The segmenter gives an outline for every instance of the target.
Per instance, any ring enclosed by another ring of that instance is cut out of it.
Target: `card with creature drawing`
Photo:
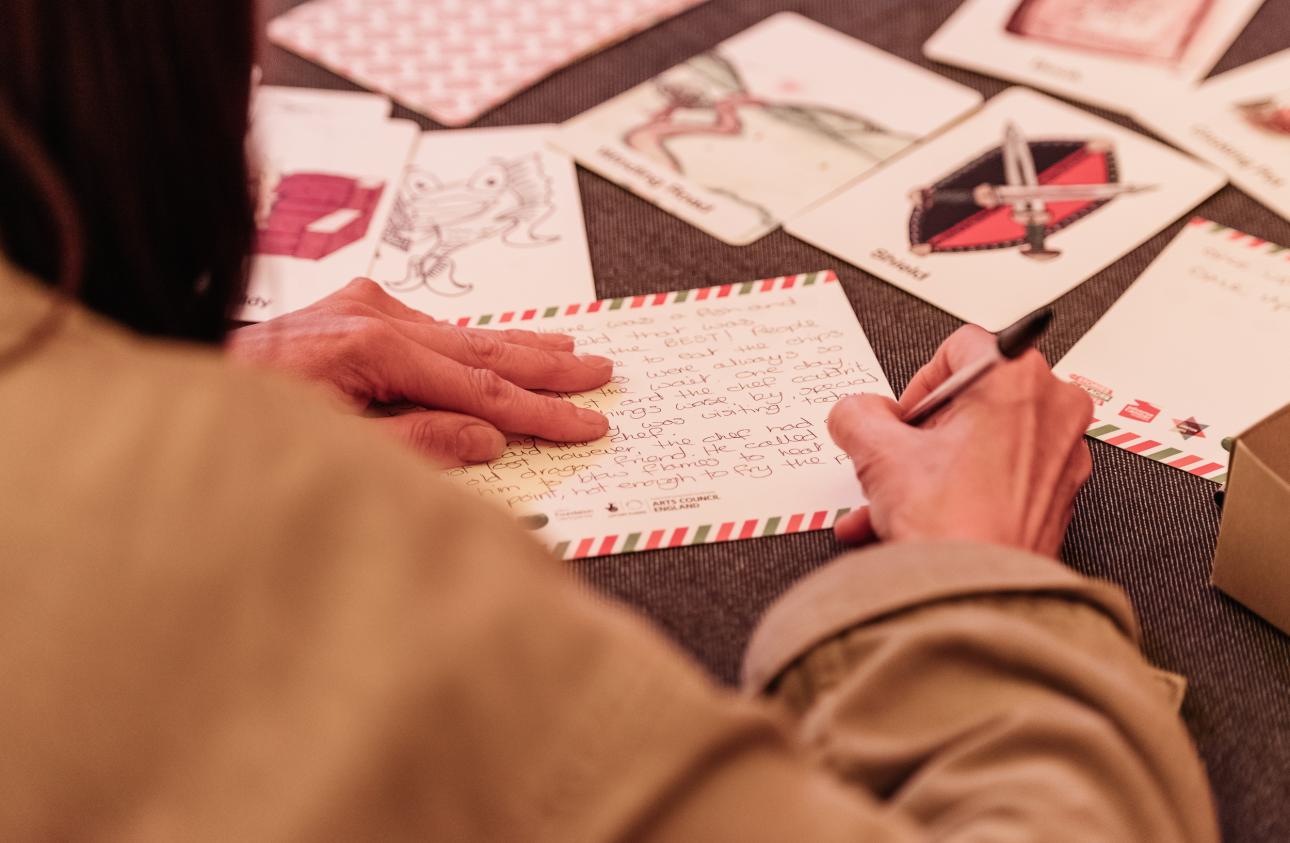
[[[1126,112],[1180,84],[1193,84],[1205,76],[1242,31],[1264,0],[967,0],[926,44],[923,51],[931,59],[1034,86],[1115,111]]]
[[[564,124],[555,141],[586,167],[728,243],[744,245],[774,230],[786,219],[980,104],[980,94],[801,16],[782,12]]]
[[[250,138],[258,172],[257,238],[247,293],[237,316],[246,321],[261,321],[311,304],[367,273],[387,218],[397,198],[400,183],[419,130],[412,121],[375,121],[358,125],[346,120],[263,109],[257,111]]]
[[[976,115],[788,223],[787,231],[967,321],[995,331],[1059,297],[1178,219],[1225,183],[1222,174],[1155,141],[1028,89],[1011,88],[993,99]]]
[[[1290,219],[1290,49],[1213,78],[1193,92],[1183,92],[1145,104],[1134,116],[1141,122],[1188,151],[1224,169],[1236,185],[1284,217]]]
[[[553,126],[513,127],[432,132],[423,134],[383,234],[370,276],[410,306],[440,318],[546,306],[555,301],[592,299],[596,295],[573,160],[547,145]]]

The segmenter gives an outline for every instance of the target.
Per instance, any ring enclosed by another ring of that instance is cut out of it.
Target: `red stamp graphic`
[[[1132,404],[1125,406],[1119,413],[1120,416],[1142,422],[1153,422],[1162,410],[1147,402],[1139,399],[1135,399]]]

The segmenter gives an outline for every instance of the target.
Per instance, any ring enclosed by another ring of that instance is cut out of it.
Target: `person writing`
[[[249,0],[187,4],[182,13],[166,2],[0,0],[0,453],[5,502],[0,513],[0,839],[239,840],[324,839],[547,840],[1216,841],[1208,784],[1168,690],[1138,652],[1133,614],[1118,589],[1073,574],[1054,559],[1090,461],[1082,438],[1089,401],[1053,378],[1037,352],[1000,366],[921,429],[903,424],[901,414],[993,341],[974,327],[953,334],[898,402],[863,396],[841,400],[830,417],[831,434],[853,459],[871,504],[838,528],[843,538],[871,540],[798,582],[766,613],[747,652],[743,693],[719,689],[640,617],[592,598],[524,533],[496,512],[442,483],[432,462],[472,462],[498,453],[502,430],[576,441],[602,435],[605,420],[531,391],[589,389],[610,377],[609,361],[575,356],[568,338],[457,329],[406,309],[364,280],[304,311],[226,335],[227,318],[244,282],[254,214],[245,141],[254,16]],[[352,411],[371,401],[409,401],[425,409],[392,419],[360,419]]]

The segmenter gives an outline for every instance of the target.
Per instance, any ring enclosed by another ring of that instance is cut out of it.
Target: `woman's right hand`
[[[871,540],[960,540],[998,544],[1053,556],[1058,553],[1070,519],[1075,495],[1089,476],[1092,462],[1083,435],[1092,418],[1092,400],[1077,386],[1056,380],[1038,350],[998,366],[918,429],[902,423],[902,414],[953,373],[990,352],[996,337],[976,326],[966,326],[948,338],[928,365],[918,372],[898,403],[873,395],[851,396],[837,403],[828,420],[832,437],[851,457],[870,504],[840,518],[834,529],[839,539],[853,544]]]

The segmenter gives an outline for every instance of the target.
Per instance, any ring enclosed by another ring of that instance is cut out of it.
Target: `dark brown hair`
[[[253,49],[253,0],[0,0],[0,247],[10,261],[47,282],[69,288],[86,306],[145,333],[214,342],[222,339],[234,300],[242,293],[254,231],[245,146]]]

